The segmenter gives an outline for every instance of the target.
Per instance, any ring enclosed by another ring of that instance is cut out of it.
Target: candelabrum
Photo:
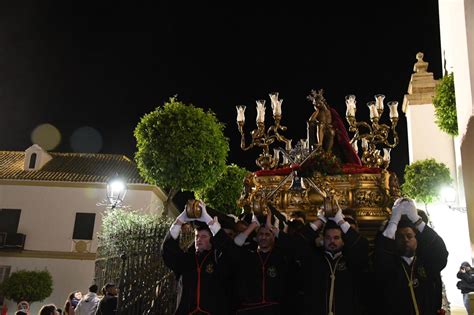
[[[390,150],[398,145],[399,139],[396,129],[398,121],[398,102],[394,101],[388,102],[389,111],[390,125],[380,123],[380,119],[384,111],[384,95],[379,94],[375,96],[375,101],[367,102],[370,112],[370,124],[363,121],[356,121],[355,115],[356,111],[356,97],[353,95],[346,96],[346,103],[347,109],[346,114],[346,118],[349,124],[349,131],[354,133],[351,143],[356,152],[358,152],[358,141],[361,141],[362,151],[363,149],[361,160],[364,165],[370,167],[376,167],[387,168],[390,163]],[[383,148],[383,155],[380,153]]]
[[[277,167],[279,159],[278,151],[274,151],[274,155],[270,155],[270,145],[277,141],[285,143],[286,150],[291,150],[291,141],[280,134],[280,131],[285,131],[287,127],[280,125],[282,114],[281,107],[283,100],[278,98],[278,93],[273,93],[269,94],[273,113],[274,124],[267,129],[265,125],[265,100],[257,100],[256,103],[257,116],[256,121],[257,128],[251,132],[251,139],[252,141],[247,147],[244,133],[245,113],[246,106],[241,105],[236,106],[237,112],[237,123],[239,131],[241,135],[241,149],[246,151],[254,147],[260,147],[263,151],[256,160],[256,164],[262,169],[271,169]]]

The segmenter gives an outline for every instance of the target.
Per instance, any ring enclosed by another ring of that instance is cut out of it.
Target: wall
[[[454,145],[452,137],[441,131],[435,123],[434,107],[431,103],[424,105],[409,105],[406,113],[408,130],[409,158],[410,163],[421,160],[432,158],[447,165],[450,170],[452,177],[456,177],[456,169],[454,155]]]
[[[53,183],[38,184],[25,182],[19,184],[14,182],[0,183],[0,208],[6,208],[21,209],[18,233],[26,234],[25,251],[10,254],[0,251],[0,265],[12,265],[11,272],[21,269],[47,269],[52,273],[54,282],[54,292],[44,303],[50,302],[55,303],[58,307],[62,307],[69,292],[76,290],[87,292],[88,287],[92,284],[94,273],[94,254],[97,248],[97,233],[100,229],[102,216],[106,205],[96,205],[105,199],[106,193],[105,184],[60,184],[67,187],[61,187]],[[163,205],[161,192],[155,187],[147,185],[132,185],[125,197],[125,204],[134,209],[149,213],[161,213]],[[83,212],[96,213],[96,217],[92,242],[89,249],[92,254],[70,253],[74,250],[72,237],[76,212]],[[7,306],[13,311],[14,303]],[[38,307],[42,304],[35,303]]]
[[[62,310],[68,294],[73,291],[79,290],[85,294],[88,288],[92,283],[92,279],[89,275],[93,275],[94,271],[94,261],[80,260],[49,259],[29,258],[19,258],[1,257],[1,265],[12,265],[11,273],[20,269],[35,270],[42,270],[47,269],[52,273],[54,290],[51,296],[41,302],[32,303],[30,314],[36,314],[41,306],[49,303],[53,303]],[[13,314],[16,309],[16,304],[10,300],[7,304],[9,310],[8,314]]]

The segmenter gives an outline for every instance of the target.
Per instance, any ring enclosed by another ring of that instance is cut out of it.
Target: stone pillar
[[[450,170],[452,177],[456,179],[456,169],[453,137],[441,131],[435,122],[436,121],[434,107],[432,103],[437,82],[434,78],[432,73],[427,71],[428,67],[428,63],[423,60],[423,53],[419,52],[416,56],[417,61],[414,66],[413,73],[409,84],[408,91],[403,100],[402,111],[406,114],[409,152],[409,159],[410,163],[428,158],[432,158],[447,165]]]

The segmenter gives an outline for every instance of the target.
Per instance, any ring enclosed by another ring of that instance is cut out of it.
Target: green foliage
[[[16,302],[17,303],[24,300],[30,303],[43,300],[51,295],[53,288],[53,282],[51,274],[47,270],[39,271],[19,270],[10,274],[10,277],[0,284],[0,292],[7,298]]]
[[[164,236],[168,230],[172,222],[171,218],[125,209],[118,208],[105,211],[102,221],[102,227],[99,236],[101,251],[106,252],[111,255],[116,254],[128,252],[130,243],[137,237],[139,233],[145,229],[157,228],[163,230],[161,234]]]
[[[226,163],[227,154],[229,149],[228,140],[223,133],[224,125],[220,123],[211,111],[205,112],[200,108],[185,104],[171,97],[163,106],[159,106],[152,112],[143,116],[135,129],[134,134],[137,141],[137,151],[135,157],[140,173],[148,183],[158,185],[162,187],[192,191],[201,189],[213,183],[224,170]]]
[[[404,181],[405,181],[401,188],[404,194],[405,194],[409,197],[427,204],[428,204],[436,200],[443,185],[449,185],[452,181],[449,170],[446,165],[442,163],[438,163],[433,159],[428,159],[424,160],[421,160],[405,167]]]
[[[436,89],[435,95],[433,100],[433,104],[435,108],[436,123],[441,130],[449,134],[454,136],[458,135],[457,115],[456,108],[455,90],[454,83],[454,78],[452,73],[442,78],[439,84]]]
[[[215,183],[201,190],[196,192],[197,198],[202,200],[211,207],[223,213],[236,214],[241,214],[241,209],[237,206],[237,202],[244,187],[243,181],[248,172],[247,170],[234,164],[227,165],[225,170],[219,177]]]

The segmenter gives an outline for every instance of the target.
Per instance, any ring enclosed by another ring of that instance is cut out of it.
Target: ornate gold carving
[[[306,191],[291,191],[291,180],[284,181],[288,176],[256,176],[252,174],[245,179],[245,189],[239,201],[240,205],[245,205],[246,212],[251,210],[257,213],[265,211],[267,201],[282,213],[287,213],[297,210],[305,211],[309,220],[315,219],[319,207],[323,206],[325,195],[334,196],[342,208],[353,208],[357,212],[359,222],[373,231],[389,214],[389,210],[394,200],[399,194],[398,182],[395,174],[385,171],[379,174],[351,174],[327,176],[322,176],[316,173],[310,179],[318,189],[308,185]],[[274,191],[280,185],[278,191]],[[272,193],[271,197],[267,198]]]

